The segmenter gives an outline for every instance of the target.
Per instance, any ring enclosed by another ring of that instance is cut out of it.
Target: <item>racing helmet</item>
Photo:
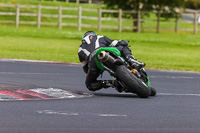
[[[82,41],[86,36],[93,35],[98,35],[93,31],[87,31],[82,37]]]

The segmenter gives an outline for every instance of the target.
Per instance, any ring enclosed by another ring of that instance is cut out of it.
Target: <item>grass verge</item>
[[[24,59],[53,61],[78,63],[79,62],[77,54],[78,52],[78,48],[81,43],[81,38],[84,32],[85,31],[79,32],[69,27],[61,31],[56,28],[52,28],[44,27],[39,30],[34,27],[24,26],[17,29],[11,26],[0,25],[0,58]],[[115,32],[97,32],[98,34],[107,36],[113,39],[120,40],[130,40],[131,49],[133,54],[137,59],[146,63],[147,64],[146,68],[153,69],[177,70],[186,71],[193,71],[200,72],[200,62],[199,64],[200,56],[200,43],[198,35],[180,34],[167,34],[145,33],[137,34],[139,33],[125,32],[121,33]]]

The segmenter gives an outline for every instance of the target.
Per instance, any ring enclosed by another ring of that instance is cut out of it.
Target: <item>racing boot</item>
[[[114,87],[117,91],[121,93],[122,91],[123,93],[123,89],[124,90],[122,86],[119,82],[120,81],[114,80],[113,79],[112,83]]]
[[[128,62],[131,67],[131,68],[135,69],[139,71],[141,69],[145,67],[145,63],[141,62],[140,62],[132,56],[128,56],[130,57],[126,57],[126,61]]]
[[[101,83],[101,87],[104,88],[113,87],[112,82],[112,80],[102,80]]]
[[[115,88],[118,92],[122,92],[123,91],[123,87],[121,86],[117,80],[102,80],[101,84],[102,82],[102,88],[106,88],[110,87]]]

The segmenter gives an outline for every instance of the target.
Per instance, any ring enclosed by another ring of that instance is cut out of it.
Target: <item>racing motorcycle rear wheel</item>
[[[129,69],[128,69],[123,65],[121,65],[116,68],[116,77],[121,80],[122,83],[128,88],[130,92],[135,93],[140,97],[142,98],[146,98],[150,96],[151,94],[151,90],[143,81],[138,78],[133,74],[131,73]]]
[[[150,87],[151,91],[151,96],[155,96],[157,92],[156,91],[153,87]]]

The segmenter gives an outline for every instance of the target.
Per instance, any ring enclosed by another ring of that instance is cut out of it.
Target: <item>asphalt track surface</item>
[[[41,88],[45,89],[52,88],[56,88],[64,90],[71,90],[75,92],[83,91],[91,95],[88,97],[39,100],[14,100],[0,101],[0,133],[125,133],[200,133],[200,127],[200,73],[165,71],[147,70],[148,74],[150,75],[151,85],[157,89],[158,94],[154,97],[150,97],[146,99],[140,98],[133,94],[119,93],[112,88],[102,90],[94,93],[87,90],[84,84],[85,75],[79,65],[44,63],[38,63],[15,61],[4,61],[0,60],[0,90],[21,90]],[[104,74],[103,79],[110,79],[109,74]]]

